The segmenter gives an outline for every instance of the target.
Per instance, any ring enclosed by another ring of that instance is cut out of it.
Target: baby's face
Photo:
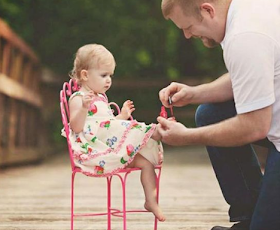
[[[95,93],[104,93],[111,87],[113,74],[115,69],[115,64],[113,63],[111,64],[99,64],[98,68],[91,68],[88,70],[87,71],[87,79],[84,83]]]

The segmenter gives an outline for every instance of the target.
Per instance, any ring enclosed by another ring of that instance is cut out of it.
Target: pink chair
[[[74,228],[74,217],[90,216],[94,216],[107,215],[107,230],[111,230],[111,217],[114,216],[123,218],[123,230],[127,230],[127,222],[126,224],[127,217],[127,213],[148,212],[145,210],[126,210],[126,183],[127,177],[131,172],[141,170],[140,168],[132,168],[124,169],[116,173],[112,176],[105,177],[107,180],[107,212],[101,213],[84,213],[74,214],[74,181],[76,173],[82,173],[80,168],[76,166],[73,160],[73,152],[69,138],[69,113],[68,100],[72,93],[78,90],[78,85],[72,78],[69,82],[65,82],[61,91],[60,92],[60,105],[62,118],[62,122],[65,130],[67,140],[68,148],[71,164],[72,171],[71,190],[71,230],[75,229]],[[120,179],[122,187],[122,209],[116,209],[111,207],[111,184],[113,176],[116,176]],[[159,198],[159,184],[161,172],[161,166],[155,166],[156,172],[157,190],[157,202]],[[154,230],[157,230],[157,225],[158,221],[156,217],[154,223]],[[114,105],[117,109],[119,114],[120,110],[116,103],[113,102],[109,105]]]

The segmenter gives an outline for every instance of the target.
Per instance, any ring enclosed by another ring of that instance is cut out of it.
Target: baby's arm
[[[93,96],[94,96],[92,92],[89,92],[89,93],[82,96],[76,96],[72,98],[69,102],[70,116],[70,126],[72,130],[76,133],[80,133],[83,129],[87,115],[88,109],[92,100]]]
[[[134,110],[135,110],[133,102],[129,100],[125,101],[121,110],[120,114],[115,117],[118,119],[127,120],[131,115]]]

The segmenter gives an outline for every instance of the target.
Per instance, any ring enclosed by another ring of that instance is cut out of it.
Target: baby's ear
[[[88,75],[87,70],[82,70],[81,73],[81,78],[83,81],[87,81],[88,79]]]

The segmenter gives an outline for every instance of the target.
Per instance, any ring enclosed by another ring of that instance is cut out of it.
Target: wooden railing
[[[42,100],[39,91],[41,68],[39,60],[32,50],[13,32],[5,22],[0,19],[0,139],[0,165],[7,165],[13,163],[21,163],[27,161],[36,160],[41,157],[41,151],[39,151],[40,143],[40,130],[41,122],[40,110],[42,106]]]

